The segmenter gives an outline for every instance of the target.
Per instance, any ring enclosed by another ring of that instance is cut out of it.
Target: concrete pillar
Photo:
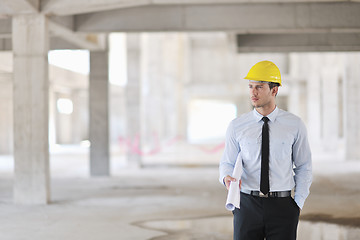
[[[360,109],[359,105],[360,99],[360,66],[359,68],[360,57],[359,53],[352,53],[347,59],[347,67],[346,75],[344,81],[344,102],[345,122],[344,126],[345,142],[345,154],[346,160],[360,160],[360,123],[359,119],[360,113]]]
[[[306,82],[301,80],[302,79],[293,79],[287,83],[289,87],[288,102],[288,109],[291,113],[295,114],[300,117],[301,117],[302,120],[306,122],[306,115],[307,117],[306,110],[307,112],[306,106],[307,102],[306,101],[307,99]]]
[[[88,118],[89,114],[88,113],[88,93],[89,92],[84,89],[75,89],[72,91],[72,95],[73,107],[74,107],[72,115],[72,143],[75,144],[80,144],[83,140],[87,140],[88,138],[88,128],[89,130]]]
[[[67,99],[71,100],[71,94],[66,92],[59,92],[55,94],[56,114],[55,113],[56,118],[55,123],[56,121],[56,142],[59,144],[72,144],[73,142],[72,135],[73,133],[72,114],[61,112],[58,111],[57,107],[57,103],[59,99]]]
[[[339,72],[333,65],[323,67],[321,71],[321,90],[322,116],[322,125],[321,123],[322,130],[323,148],[326,153],[334,153],[338,150],[339,130],[339,118],[343,116],[339,116],[339,96],[338,92],[339,82]]]
[[[142,141],[143,147],[145,151],[151,151],[158,148],[158,142],[165,138],[165,129],[166,124],[165,117],[164,100],[168,100],[164,94],[164,86],[163,81],[164,77],[163,72],[163,52],[164,36],[160,33],[152,33],[150,34],[146,33],[142,35],[142,43],[141,47],[142,51],[141,55],[142,69],[142,88],[143,88],[141,97],[142,99]]]
[[[57,142],[56,141],[56,136],[57,132],[56,131],[56,118],[57,114],[56,101],[56,95],[54,90],[54,86],[52,82],[50,80],[49,89],[49,142],[50,148],[54,146]]]
[[[307,117],[308,133],[310,141],[315,144],[319,144],[321,141],[322,131],[321,123],[322,125],[322,117],[323,119],[321,108],[322,110],[321,89],[321,81],[320,74],[318,69],[320,65],[319,63],[321,60],[318,55],[314,54],[310,54],[301,58],[301,59],[304,64],[305,68],[304,69],[308,68],[307,90]],[[313,148],[313,152],[318,150]]]
[[[0,113],[1,111],[0,120],[0,154],[10,154],[13,149],[13,135],[12,131],[13,127],[13,109],[12,100],[13,96],[12,89],[12,78],[13,78],[11,73],[0,72]]]
[[[108,51],[102,51],[100,52],[90,52],[90,59],[89,92],[89,106],[90,110],[89,127],[90,128],[89,132],[91,145],[90,150],[90,172],[91,176],[109,176],[110,172],[109,149],[109,114],[108,110],[109,100],[108,65]]]
[[[178,131],[178,136],[182,137],[183,139],[187,139],[187,135],[188,117],[187,107],[189,103],[189,97],[186,93],[186,86],[191,80],[191,69],[192,65],[190,60],[191,58],[191,40],[188,33],[187,35],[186,33],[181,35],[181,41],[179,55],[179,66],[180,70],[179,72],[180,76],[180,80],[178,82],[178,88],[177,90],[179,95],[178,104],[178,121],[177,119],[178,125],[177,127]]]
[[[142,70],[143,74],[142,81],[142,119],[144,119],[142,123],[142,132],[143,148],[152,153],[157,153],[163,150],[162,143],[178,135],[179,119],[180,114],[183,120],[187,115],[178,112],[186,112],[186,106],[182,106],[183,101],[186,97],[183,92],[183,87],[186,76],[180,73],[186,68],[184,59],[187,55],[183,40],[179,33],[165,34],[159,32],[154,34],[144,34],[142,37],[142,51],[141,55],[142,61]],[[181,51],[185,49],[185,53]]]
[[[126,87],[126,138],[129,144],[127,150],[127,156],[128,164],[132,166],[139,167],[141,166],[141,153],[142,149],[141,126],[141,121],[142,119],[140,115],[141,109],[140,97],[141,91],[141,44],[140,40],[142,35],[135,33],[131,33],[127,35],[127,65],[128,79]]]
[[[39,14],[29,14],[27,15],[19,15],[13,17],[12,26],[12,34],[14,61],[13,95],[14,111],[14,152],[15,168],[14,191],[14,202],[21,204],[44,204],[48,203],[50,197],[49,184],[49,161],[48,138],[48,99],[49,95],[48,84],[48,62],[47,58],[49,42],[48,29],[48,20],[46,16]]]

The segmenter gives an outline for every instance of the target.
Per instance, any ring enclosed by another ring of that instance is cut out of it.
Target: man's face
[[[272,104],[270,103],[275,103],[275,97],[278,89],[279,88],[275,87],[271,90],[268,83],[258,82],[249,81],[249,92],[251,101],[253,106],[256,108],[266,107],[266,106]]]

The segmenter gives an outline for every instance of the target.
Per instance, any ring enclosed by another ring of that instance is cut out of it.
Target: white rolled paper
[[[241,178],[242,172],[242,161],[241,154],[239,153],[237,158],[233,172],[232,177],[236,179],[236,181],[230,183],[230,187],[229,188],[226,202],[225,207],[227,210],[232,211],[236,208],[240,208],[240,191],[239,182]]]

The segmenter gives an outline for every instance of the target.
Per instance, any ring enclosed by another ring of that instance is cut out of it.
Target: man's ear
[[[278,92],[278,86],[276,86],[271,89],[273,97],[274,96],[276,96]]]

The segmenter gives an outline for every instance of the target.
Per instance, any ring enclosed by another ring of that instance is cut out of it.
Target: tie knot
[[[267,117],[263,117],[262,119],[266,124],[269,120],[269,118]]]

